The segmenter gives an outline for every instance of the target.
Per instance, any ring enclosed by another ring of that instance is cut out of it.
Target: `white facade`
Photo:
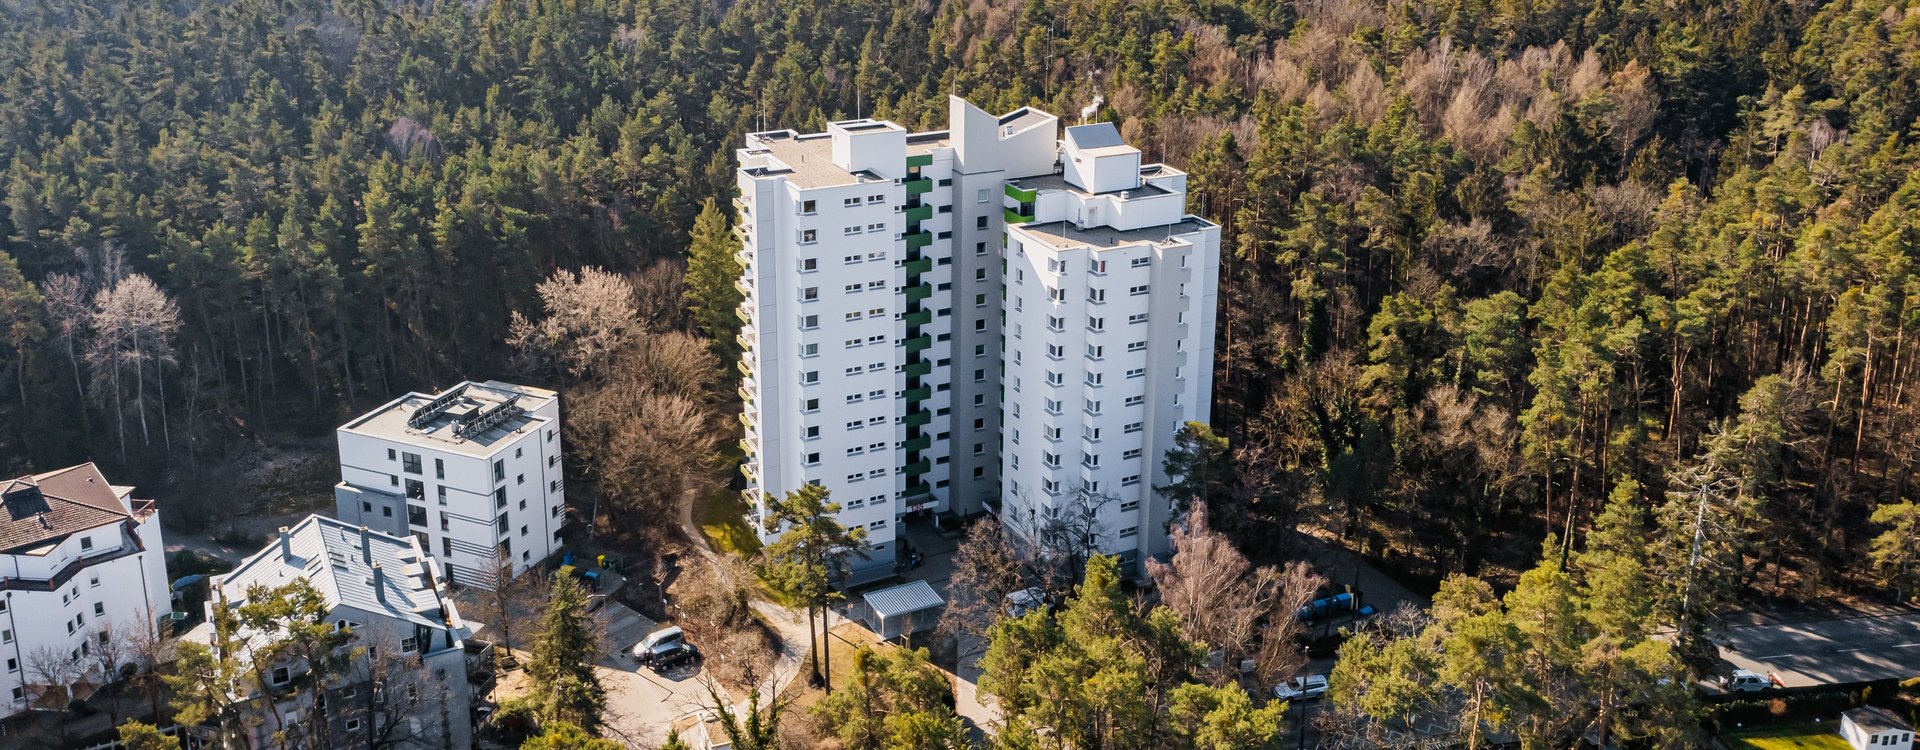
[[[412,535],[389,535],[314,514],[286,529],[229,573],[212,579],[213,599],[206,604],[209,623],[217,605],[242,606],[251,587],[274,589],[302,579],[319,591],[329,609],[322,620],[353,635],[347,645],[356,655],[323,685],[315,685],[309,664],[294,655],[260,666],[255,681],[236,684],[235,702],[259,697],[264,680],[276,715],[266,716],[261,703],[252,703],[250,747],[273,747],[273,733],[324,738],[331,747],[368,746],[371,738],[384,746],[429,749],[470,747],[472,695],[464,640],[472,633],[445,588],[434,559]],[[219,648],[210,625],[203,624],[185,636]],[[241,632],[238,637],[264,647],[265,634]],[[288,729],[322,720],[326,728]]]
[[[119,677],[107,662],[110,655],[126,660],[125,642],[136,634],[152,634],[171,609],[158,510],[152,501],[133,499],[130,487],[113,487],[91,463],[45,474],[0,482],[5,501],[0,523],[0,633],[0,718],[36,707],[60,708],[65,696],[84,697],[90,688]],[[49,683],[48,659],[65,659],[60,671],[70,683],[64,686]]]
[[[552,391],[491,381],[462,383],[438,394],[410,393],[337,429],[342,480],[335,488],[337,518],[394,535],[414,535],[442,564],[441,576],[460,585],[492,589],[505,560],[511,560],[515,576],[554,554],[561,546],[560,532],[565,522],[563,468],[558,396]]]
[[[1027,108],[997,117],[952,97],[949,131],[911,134],[892,123],[864,120],[833,123],[826,134],[755,133],[737,153],[744,323],[741,332],[747,493],[758,520],[766,501],[811,482],[824,485],[842,506],[841,523],[868,529],[872,559],[856,563],[856,580],[884,574],[894,560],[896,531],[904,515],[918,510],[967,515],[983,510],[1039,513],[1084,485],[1113,495],[1107,550],[1133,558],[1164,552],[1167,503],[1151,497],[1160,458],[1181,422],[1208,418],[1218,227],[1184,213],[1185,173],[1141,161],[1108,124],[1070,128],[1062,141],[1056,117]],[[1101,434],[1097,468],[1042,471],[1038,442],[1020,436],[1045,434],[1050,426],[1075,437],[1060,450],[1078,465],[1083,426]],[[1043,396],[1048,352],[1071,347],[1075,358],[1053,396]],[[1096,259],[1108,262],[1100,282],[1113,293],[1102,303],[1087,302],[1087,269]],[[1046,331],[1048,317],[1072,318],[1077,330]],[[1046,294],[1076,283],[1079,297],[1054,302]],[[1089,332],[1088,322],[1105,314],[1114,324]],[[1060,415],[1045,413],[1046,400],[1061,402]],[[1065,488],[1050,496],[1040,489],[1050,481]]]
[[[1860,707],[1843,712],[1839,733],[1856,750],[1908,750],[1914,746],[1914,729],[1891,711],[1875,707]]]

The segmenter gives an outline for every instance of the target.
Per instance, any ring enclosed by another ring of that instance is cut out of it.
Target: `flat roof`
[[[553,391],[495,381],[479,382],[467,381],[436,394],[409,393],[346,424],[340,429],[356,434],[378,437],[478,457],[487,456],[524,435],[536,432],[551,420],[531,413],[557,397]],[[494,422],[481,429],[467,429],[487,419],[490,414],[498,414]],[[416,420],[424,409],[431,413]]]
[[[862,597],[871,610],[882,619],[944,606],[945,602],[925,580],[919,580],[908,583],[867,593]]]
[[[1143,182],[1138,187],[1102,193],[1092,193],[1067,181],[1062,174],[1049,174],[1008,180],[1008,183],[1020,188],[1037,191],[1065,191],[1083,196],[1104,195],[1115,195],[1124,201],[1172,194],[1172,191],[1154,184]],[[1159,171],[1149,175],[1143,167],[1142,178],[1158,176]]]
[[[1120,230],[1105,226],[1080,228],[1067,221],[1019,224],[1013,227],[1057,249],[1090,246],[1100,250],[1144,243],[1163,243],[1174,237],[1198,232],[1215,225],[1211,222],[1191,216],[1187,216],[1177,223],[1131,230]]]

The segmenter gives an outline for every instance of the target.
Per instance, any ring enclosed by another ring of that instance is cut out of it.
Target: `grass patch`
[[[760,541],[746,522],[747,507],[743,498],[737,493],[722,487],[706,493],[698,499],[693,510],[693,521],[712,549],[744,559],[752,558],[761,548]]]
[[[1824,725],[1803,725],[1728,735],[1722,738],[1732,750],[1851,750],[1851,746],[1837,732],[1837,724]]]

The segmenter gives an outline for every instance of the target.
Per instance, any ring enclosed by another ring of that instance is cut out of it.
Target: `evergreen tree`
[[[743,271],[737,258],[742,243],[734,237],[729,215],[721,210],[713,198],[705,201],[692,227],[688,252],[686,302],[696,324],[725,353],[737,352],[735,337],[741,327],[737,309],[742,300],[742,295],[736,285]]]
[[[535,713],[543,723],[564,721],[590,733],[598,727],[606,705],[606,693],[593,666],[597,658],[597,638],[590,625],[585,589],[571,576],[556,577],[551,589],[550,602],[534,636],[526,669],[531,687],[529,694]]]

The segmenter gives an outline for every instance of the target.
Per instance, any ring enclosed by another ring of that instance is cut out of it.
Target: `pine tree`
[[[722,353],[732,353],[738,350],[735,338],[741,327],[737,309],[743,297],[736,285],[743,271],[736,255],[742,245],[732,234],[730,218],[710,197],[703,205],[690,232],[686,281],[686,302],[699,329],[705,333]]]
[[[606,704],[606,693],[593,666],[597,656],[596,637],[590,626],[585,589],[573,577],[563,576],[555,579],[548,608],[535,634],[526,670],[530,679],[536,715],[544,722],[558,721],[573,724],[590,733],[597,729]]]

